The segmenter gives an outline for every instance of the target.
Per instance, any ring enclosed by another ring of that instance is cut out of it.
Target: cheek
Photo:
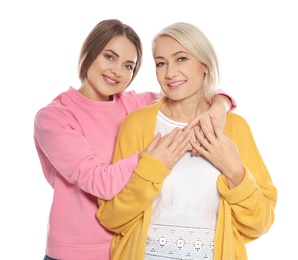
[[[95,60],[90,66],[87,71],[87,74],[90,75],[95,75],[95,74],[100,72],[101,71],[101,67],[99,62],[97,61],[99,60]]]
[[[163,81],[163,76],[162,78],[161,73],[156,72],[156,77],[159,84],[162,85]]]
[[[192,73],[192,75],[196,75],[194,79],[198,82],[203,82],[205,77],[205,73],[203,69],[198,69],[200,70],[194,70],[190,73]]]
[[[168,88],[166,84],[162,81],[158,81],[160,86],[160,90],[161,89],[163,93],[167,93],[168,92]]]
[[[127,86],[131,81],[133,77],[133,73],[131,72],[126,72],[128,73],[124,73],[122,76],[122,83],[126,85]]]
[[[159,83],[161,83],[161,82],[164,78],[164,74],[162,70],[161,69],[157,69],[159,70],[156,70],[156,77]]]
[[[88,81],[92,80],[93,76],[93,72],[91,67],[89,67],[89,69],[87,71],[86,75],[86,79],[90,80]]]

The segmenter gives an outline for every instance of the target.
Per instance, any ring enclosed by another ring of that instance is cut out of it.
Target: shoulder
[[[130,113],[127,117],[137,117],[141,116],[154,114],[157,113],[159,109],[163,102],[162,101],[158,101],[154,103],[145,107],[141,108],[138,109]]]
[[[227,115],[226,122],[225,131],[230,137],[235,136],[241,137],[241,136],[249,134],[250,136],[251,134],[251,130],[249,125],[246,119],[242,116],[233,112],[228,112]]]
[[[144,91],[146,92],[141,92],[139,93],[134,90],[129,90],[131,91],[124,91],[118,94],[119,98],[122,100],[126,100],[126,99],[135,101],[140,103],[151,104],[153,103],[153,101],[158,99],[159,98],[159,94],[154,92]]]
[[[49,121],[56,122],[60,120],[64,120],[68,118],[73,118],[76,111],[72,111],[72,107],[67,105],[67,102],[64,100],[69,98],[67,96],[70,91],[70,90],[67,91],[62,93],[57,96],[48,104],[37,111],[35,118],[35,122],[40,122]]]
[[[117,98],[122,104],[124,108],[127,113],[128,114],[135,110],[152,104],[157,98],[157,94],[152,92],[146,92],[138,93],[133,90],[129,91],[125,91],[118,94],[117,93]]]
[[[248,125],[248,124],[245,118],[242,116],[236,113],[232,112],[228,112],[227,115],[227,124],[234,124],[238,123],[239,124],[243,124]]]
[[[163,102],[161,101],[159,101],[157,102],[142,108],[140,108],[128,114],[124,120],[123,124],[125,125],[129,124],[130,125],[139,125],[137,126],[149,124],[154,120],[154,122],[155,122],[158,111]]]
[[[118,95],[123,98],[136,97],[136,96],[139,97],[144,97],[148,96],[153,97],[159,97],[159,94],[154,92],[147,91],[141,92],[137,92],[134,90],[125,90],[127,91],[123,91],[120,93]]]

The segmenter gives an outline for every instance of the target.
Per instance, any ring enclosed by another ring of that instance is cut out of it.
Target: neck
[[[180,122],[184,122],[188,123],[197,116],[202,113],[208,110],[210,107],[209,103],[203,98],[199,99],[201,100],[194,100],[176,101],[168,99],[166,100],[160,110],[164,115],[173,120]]]

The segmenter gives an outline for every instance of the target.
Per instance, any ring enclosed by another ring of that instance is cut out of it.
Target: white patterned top
[[[216,185],[216,181],[220,173],[211,163],[202,157],[192,157],[190,153],[186,153],[175,166],[170,174],[165,180],[160,194],[153,203],[153,211],[149,228],[144,260],[169,259],[213,259],[213,247],[217,216],[219,201],[219,196]],[[168,133],[177,126],[182,128],[187,124],[174,121],[166,117],[160,112],[158,114],[156,131],[164,135]]]

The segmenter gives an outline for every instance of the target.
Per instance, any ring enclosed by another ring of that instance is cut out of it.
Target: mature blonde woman
[[[277,191],[259,152],[248,124],[244,118],[230,111],[227,116],[224,132],[214,116],[210,115],[213,129],[209,129],[203,119],[195,131],[197,139],[189,142],[202,156],[194,156],[187,152],[172,169],[168,169],[161,161],[157,160],[145,152],[141,152],[139,162],[127,186],[110,201],[99,200],[100,206],[97,216],[102,225],[115,233],[111,249],[111,258],[120,260],[187,259],[219,259],[232,260],[247,259],[245,244],[268,232],[274,220],[274,211],[277,199]],[[165,135],[177,127],[182,128],[195,117],[209,109],[208,98],[212,96],[218,88],[219,76],[217,57],[211,44],[202,32],[195,26],[185,23],[175,23],[163,29],[153,40],[153,55],[156,66],[156,74],[165,98],[150,106],[134,112],[127,117],[122,125],[114,156],[115,162],[146,148],[156,133]]]

